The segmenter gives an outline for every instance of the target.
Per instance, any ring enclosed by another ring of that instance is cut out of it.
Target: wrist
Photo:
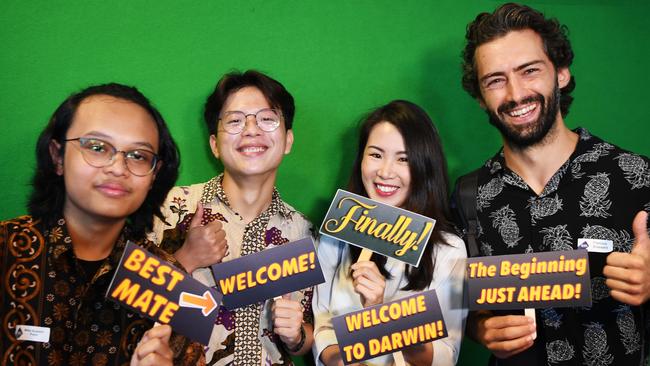
[[[177,250],[174,254],[174,256],[176,259],[186,271],[189,275],[190,274],[197,268],[195,268],[190,256],[186,255],[186,251],[184,250],[185,246],[183,245],[182,247]]]
[[[306,333],[303,325],[301,323],[299,337],[298,341],[295,345],[291,346],[285,343],[284,344],[285,349],[290,353],[296,353],[302,349],[305,343],[306,337]]]

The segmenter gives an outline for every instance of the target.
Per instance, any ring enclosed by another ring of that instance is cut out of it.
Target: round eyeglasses
[[[83,159],[90,165],[97,168],[101,168],[111,165],[115,162],[117,153],[122,153],[124,157],[124,161],[129,172],[137,176],[145,176],[151,174],[154,170],[157,164],[159,158],[154,152],[144,149],[135,149],[127,151],[123,151],[117,150],[112,144],[100,139],[79,137],[81,138],[66,139],[65,142],[70,142],[74,141],[78,142]]]
[[[221,123],[223,130],[227,133],[235,135],[240,133],[244,130],[248,116],[255,116],[257,126],[264,132],[271,132],[275,130],[279,127],[281,118],[281,111],[274,109],[267,108],[259,110],[257,113],[251,113],[247,114],[240,111],[229,111],[224,113],[219,119]]]

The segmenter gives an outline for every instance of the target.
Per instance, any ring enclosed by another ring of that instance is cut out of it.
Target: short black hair
[[[178,177],[180,157],[177,147],[162,116],[144,95],[134,87],[113,83],[91,86],[71,95],[60,104],[51,117],[48,124],[39,136],[36,146],[36,169],[32,181],[32,190],[28,205],[28,210],[31,215],[42,220],[48,226],[56,225],[56,220],[62,216],[66,193],[63,177],[56,173],[56,167],[51,157],[49,148],[52,140],[63,142],[80,104],[89,97],[99,95],[105,95],[135,103],[145,109],[155,122],[158,130],[159,146],[158,157],[163,162],[150,189],[142,205],[127,218],[128,232],[134,238],[139,238],[152,229],[154,215],[165,221],[160,208],[168,192],[174,185]],[[61,154],[65,153],[65,144],[61,144]]]
[[[204,119],[210,135],[215,135],[217,130],[217,122],[223,106],[230,95],[246,87],[254,87],[260,90],[265,97],[272,108],[279,109],[282,113],[286,130],[291,129],[295,112],[294,98],[280,82],[256,70],[248,70],[244,72],[235,71],[228,73],[221,77],[212,93],[207,99],[204,109]]]
[[[493,13],[482,12],[467,26],[466,35],[466,45],[462,53],[463,66],[462,87],[474,98],[481,99],[481,96],[475,60],[475,53],[477,48],[482,45],[504,36],[510,32],[529,29],[538,34],[542,39],[544,50],[556,69],[569,67],[572,63],[574,55],[568,36],[568,29],[565,25],[561,25],[556,18],[547,18],[540,12],[527,6],[514,3],[506,3],[497,8]],[[573,98],[570,94],[575,88],[575,79],[572,75],[569,83],[564,87],[560,89],[560,109],[562,116],[567,116]]]

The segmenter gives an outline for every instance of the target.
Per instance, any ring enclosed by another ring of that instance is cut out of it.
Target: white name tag
[[[50,328],[46,327],[35,326],[25,325],[17,325],[16,328],[15,335],[17,340],[26,341],[45,342],[49,342],[50,332]]]
[[[585,249],[589,252],[608,253],[613,251],[613,240],[597,239],[579,238],[577,246],[578,249]]]

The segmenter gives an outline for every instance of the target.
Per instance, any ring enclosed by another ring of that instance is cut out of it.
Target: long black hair
[[[39,136],[36,146],[36,170],[32,180],[33,189],[28,204],[28,210],[31,215],[42,220],[48,226],[53,226],[62,215],[66,194],[64,178],[56,173],[56,167],[51,157],[49,148],[52,139],[62,143],[66,138],[66,134],[73,121],[77,109],[82,102],[89,97],[97,95],[107,95],[134,103],[145,109],[155,121],[158,130],[159,146],[158,156],[162,162],[155,179],[142,205],[128,217],[127,221],[129,237],[138,238],[144,236],[145,232],[152,229],[154,215],[164,220],[160,208],[168,192],[174,185],[178,176],[180,160],[179,152],[163,118],[146,97],[135,88],[115,83],[91,86],[77,93],[71,95],[60,104],[51,117],[48,124]],[[61,154],[65,153],[65,144],[61,144]]]
[[[433,279],[434,262],[432,253],[434,245],[447,244],[443,232],[453,232],[448,205],[448,178],[446,161],[438,133],[432,121],[424,110],[415,104],[404,100],[395,100],[377,109],[364,118],[360,128],[358,149],[348,187],[351,192],[367,196],[362,180],[361,167],[365,148],[372,129],[379,123],[387,122],[395,126],[404,140],[410,174],[409,194],[401,208],[427,216],[437,220],[418,267],[404,265],[408,283],[402,290],[421,290],[426,288]],[[377,265],[382,274],[389,279],[389,274],[385,267],[387,257],[376,255],[371,258]],[[355,246],[350,246],[351,254],[354,261],[359,256],[361,249]]]

